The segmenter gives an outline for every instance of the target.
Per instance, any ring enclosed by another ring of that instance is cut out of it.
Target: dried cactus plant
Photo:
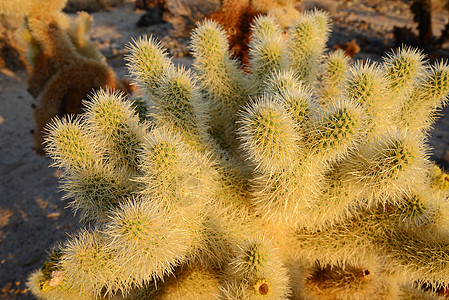
[[[290,0],[270,1],[262,0],[224,0],[220,1],[220,8],[207,18],[217,22],[223,27],[227,34],[231,53],[244,64],[248,64],[249,43],[251,32],[251,25],[255,20],[256,16],[262,14],[266,14],[270,15],[276,19],[278,24],[282,26],[282,28],[286,28],[292,24],[299,14],[295,7],[298,1]]]
[[[138,110],[121,94],[104,91],[96,93],[83,116],[52,121],[45,146],[56,165],[64,169],[63,189],[87,226],[58,247],[41,269],[30,275],[29,287],[39,299],[426,299],[438,299],[439,295],[420,287],[429,285],[435,290],[449,285],[449,208],[447,175],[429,161],[426,139],[439,109],[446,103],[449,90],[449,67],[444,61],[429,67],[420,51],[402,48],[388,54],[381,63],[352,63],[339,52],[323,57],[329,29],[328,15],[319,11],[304,12],[286,35],[279,34],[279,26],[271,16],[259,17],[253,26],[250,60],[247,73],[230,56],[225,31],[214,22],[204,21],[192,35],[192,49],[195,62],[192,71],[176,68],[158,42],[145,36],[130,45],[129,70],[136,83],[145,93]]]

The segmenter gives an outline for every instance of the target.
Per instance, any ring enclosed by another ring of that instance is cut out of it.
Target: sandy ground
[[[0,72],[0,299],[34,299],[28,294],[25,284],[28,274],[41,266],[49,249],[78,228],[77,218],[70,209],[64,209],[66,204],[60,200],[62,193],[58,191],[58,179],[61,171],[50,167],[52,160],[37,155],[31,150],[32,136],[29,131],[34,128],[31,105],[35,100],[26,91],[26,75],[22,73],[6,75]],[[335,23],[334,31],[329,44],[330,49],[336,44],[356,39],[362,47],[362,51],[354,59],[380,59],[379,53],[391,47],[392,29],[394,25],[411,25],[411,16],[408,10],[407,1],[338,1],[338,6],[331,5],[330,10]],[[127,72],[123,58],[126,53],[125,45],[133,38],[145,34],[153,34],[162,37],[169,32],[169,24],[138,28],[134,25],[144,12],[135,10],[130,2],[123,7],[112,11],[94,13],[95,25],[92,32],[92,37],[120,77],[126,76]],[[444,158],[449,148],[449,109],[436,124],[429,142],[434,148],[435,157]],[[436,26],[435,31],[445,23],[446,14],[440,14],[435,17]],[[187,66],[191,64],[190,57],[175,60]],[[376,6],[375,2],[385,2]]]

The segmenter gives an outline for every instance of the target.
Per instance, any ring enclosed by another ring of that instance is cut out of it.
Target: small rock
[[[47,214],[47,218],[58,218],[60,216],[60,212],[55,212]]]
[[[13,283],[11,282],[6,283],[2,288],[1,291],[3,294],[8,294],[11,289],[13,285]]]

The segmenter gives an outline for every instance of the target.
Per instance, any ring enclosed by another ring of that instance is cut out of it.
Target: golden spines
[[[329,27],[329,16],[322,11],[314,10],[314,11],[302,13],[301,15],[289,30],[289,49],[291,60],[291,67],[302,81],[306,84],[312,84],[316,78],[322,57],[328,37]]]
[[[128,47],[130,54],[127,58],[129,72],[134,79],[137,85],[145,91],[147,91],[150,97],[156,91],[158,87],[157,83],[158,81],[172,65],[171,60],[167,57],[168,55],[159,42],[153,37],[145,36],[133,41]]]
[[[138,154],[141,150],[141,145],[146,129],[145,124],[140,123],[139,120],[131,106],[131,102],[126,99],[124,95],[117,92],[100,90],[86,103],[86,112],[84,115],[87,125],[91,132],[95,133],[97,140],[101,146],[105,148],[108,156],[111,161],[121,167],[127,167],[134,171],[138,170],[139,161]]]
[[[268,173],[282,169],[288,169],[295,157],[300,155],[299,146],[298,142],[300,138],[298,134],[295,130],[295,125],[291,118],[282,105],[269,96],[266,96],[247,105],[244,110],[240,113],[241,117],[239,121],[240,126],[239,133],[239,137],[242,141],[242,147],[249,159],[256,167],[256,168]]]

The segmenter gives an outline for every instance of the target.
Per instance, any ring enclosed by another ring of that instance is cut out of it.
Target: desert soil
[[[38,156],[32,150],[32,136],[29,131],[34,127],[31,105],[35,100],[27,93],[26,74],[22,71],[0,70],[0,299],[34,299],[28,292],[25,284],[29,273],[34,270],[40,268],[46,257],[47,251],[62,241],[79,227],[77,216],[69,209],[65,209],[66,203],[62,201],[58,182],[61,172],[51,166],[52,162],[49,158]],[[366,59],[379,60],[382,53],[394,46],[392,31],[394,26],[412,26],[412,16],[409,10],[409,1],[332,0],[326,1],[316,1],[331,14],[334,22],[333,31],[328,47],[331,49],[336,45],[348,42],[354,39],[362,50],[353,59]],[[170,24],[154,25],[139,28],[135,25],[144,11],[135,10],[132,1],[128,1],[124,6],[113,10],[93,13],[95,24],[91,34],[92,38],[120,77],[127,77],[127,71],[124,58],[127,52],[125,45],[133,38],[146,34],[152,34],[162,38],[170,33]],[[449,149],[449,110],[443,110],[442,115],[431,133],[429,144],[434,148],[432,156],[441,160],[445,158]],[[447,12],[441,12],[433,16],[435,34],[439,34],[448,17]],[[191,66],[192,58],[188,56],[174,60],[180,64]],[[301,6],[310,7],[313,3],[308,1]],[[185,45],[184,40],[179,41]]]

